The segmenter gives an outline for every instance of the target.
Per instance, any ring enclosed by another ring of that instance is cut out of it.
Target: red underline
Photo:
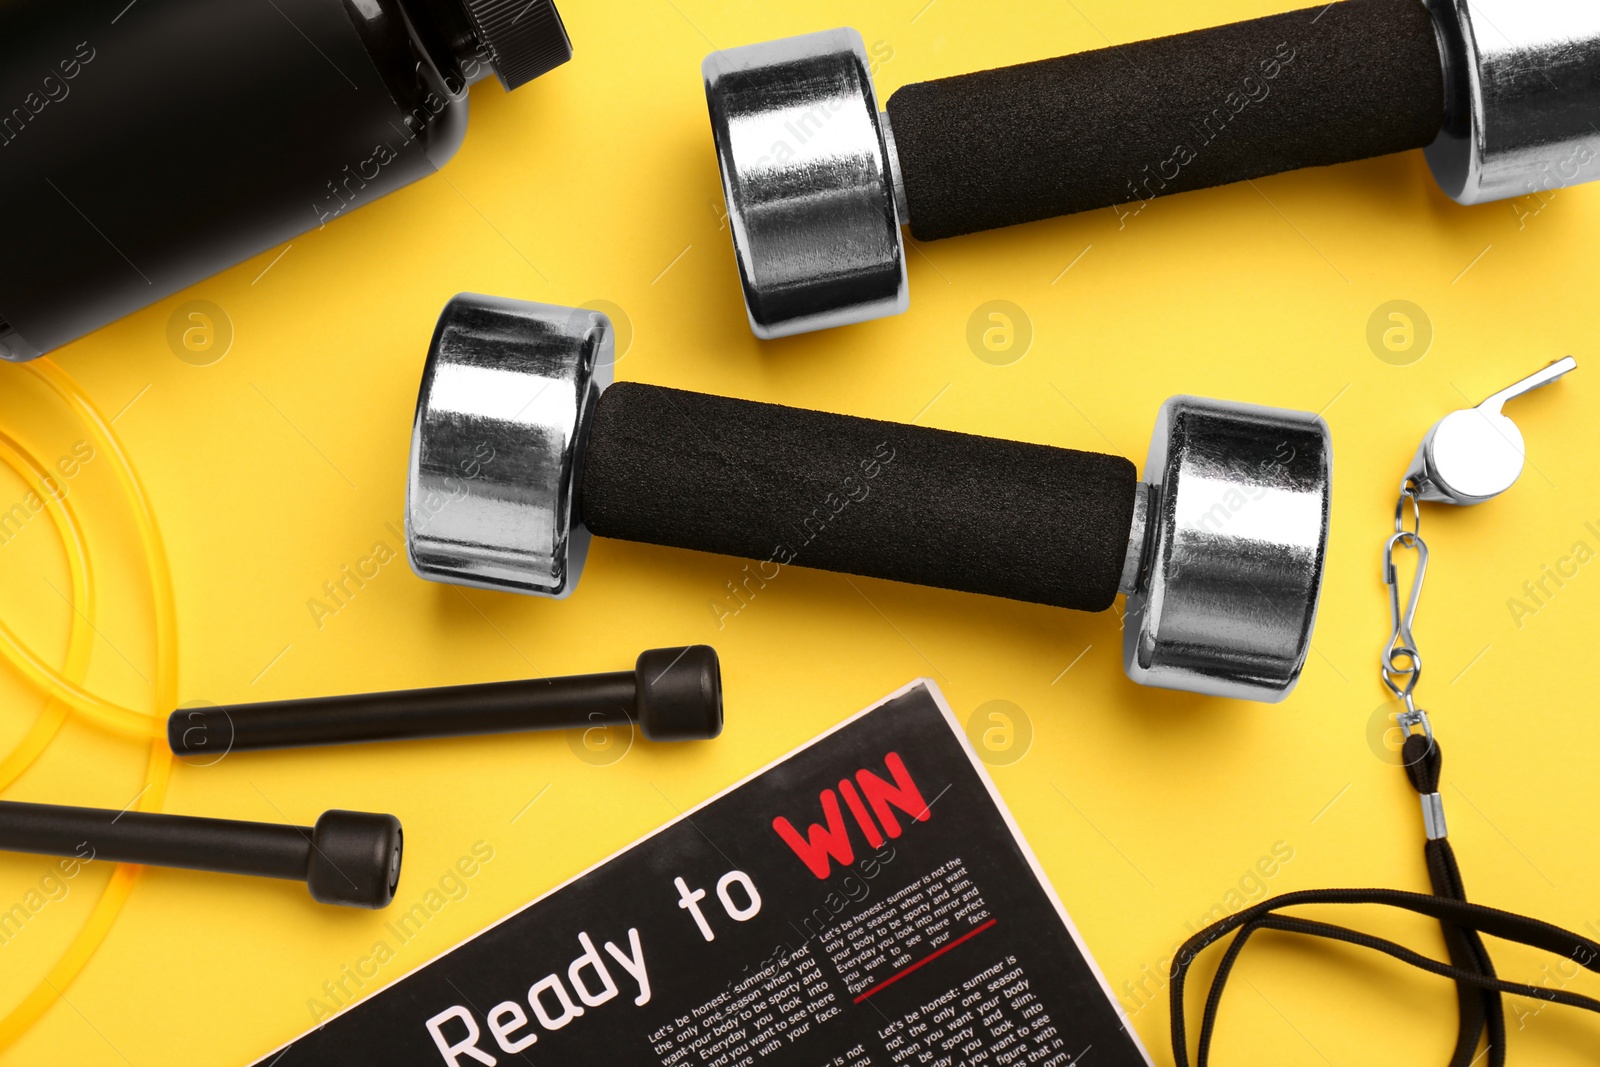
[[[997,919],[992,918],[983,924],[935,951],[926,957],[912,964],[854,998],[854,1003],[860,1003],[871,996],[992,926],[996,923]]]

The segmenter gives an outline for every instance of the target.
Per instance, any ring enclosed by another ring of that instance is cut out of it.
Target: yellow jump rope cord
[[[1,790],[34,759],[57,730],[68,708],[117,731],[150,740],[144,787],[136,804],[138,810],[157,811],[164,803],[173,760],[159,726],[162,714],[176,705],[177,681],[176,611],[170,567],[149,500],[133,466],[111,426],[72,377],[46,358],[24,366],[62,399],[111,458],[114,472],[131,508],[146,556],[154,604],[156,661],[154,711],[148,716],[100,699],[77,685],[87,664],[87,633],[92,630],[92,598],[88,557],[75,514],[63,499],[57,520],[73,575],[73,627],[64,673],[41,661],[6,628],[0,634],[0,653],[52,701],[38,723],[0,766]],[[59,999],[105,938],[126,901],[140,868],[124,864],[117,867],[84,926],[42,981],[0,1023],[0,1051],[12,1045]],[[8,437],[6,459],[19,472],[43,479],[44,467]]]
[[[42,465],[10,436],[0,431],[0,458],[25,482],[31,484],[41,499],[53,505],[49,511],[65,549],[70,578],[72,613],[70,634],[63,673],[69,681],[82,681],[86,672],[92,647],[95,607],[90,595],[92,577],[88,553],[75,507],[65,495],[58,496],[49,491],[50,475]],[[35,760],[57,733],[68,713],[68,705],[51,698],[33,726],[14,749],[0,763],[0,791],[8,788]]]

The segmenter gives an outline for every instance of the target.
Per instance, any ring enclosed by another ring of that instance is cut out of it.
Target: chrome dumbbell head
[[[1124,666],[1129,678],[1141,684],[1265,702],[1281,701],[1294,689],[1308,652],[1320,593],[1329,527],[1332,451],[1329,429],[1320,417],[1303,412],[1180,396],[1166,401],[1158,415],[1140,492],[1122,590],[1127,596],[1124,630]]]
[[[879,114],[863,40],[854,29],[838,29],[712,53],[703,63],[704,81],[733,240],[751,328],[758,337],[768,339],[898,314],[908,307],[908,289],[900,227],[904,219],[903,193],[897,198],[892,140],[885,116]]]
[[[1437,181],[1448,195],[1466,205],[1545,192],[1600,178],[1600,5],[1582,0],[1426,0],[1438,26],[1446,67],[1447,102],[1444,129],[1426,154]]]
[[[611,382],[614,334],[609,320],[598,312],[467,294],[453,298],[439,319],[426,362],[413,429],[406,511],[407,549],[412,568],[421,578],[564,598],[574,589],[590,538],[576,511],[575,485],[590,416],[600,391]]]

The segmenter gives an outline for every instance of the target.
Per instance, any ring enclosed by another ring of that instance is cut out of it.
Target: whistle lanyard
[[[1559,954],[1585,969],[1600,974],[1600,943],[1539,920],[1469,902],[1455,854],[1449,841],[1440,788],[1442,754],[1427,712],[1416,703],[1423,662],[1413,630],[1430,550],[1421,535],[1422,500],[1475,505],[1507,489],[1521,470],[1522,437],[1498,409],[1504,400],[1556,379],[1574,366],[1569,357],[1468,410],[1451,415],[1431,429],[1401,486],[1392,533],[1383,546],[1383,577],[1389,593],[1392,627],[1380,664],[1383,683],[1404,706],[1396,718],[1405,736],[1400,756],[1409,781],[1420,796],[1426,840],[1424,850],[1433,895],[1381,889],[1312,890],[1276,896],[1207,927],[1185,942],[1174,959],[1170,988],[1172,1046],[1176,1067],[1191,1067],[1184,999],[1189,969],[1202,952],[1231,935],[1205,1001],[1194,1067],[1208,1067],[1223,991],[1248,939],[1262,929],[1295,933],[1368,948],[1456,983],[1459,1017],[1458,1039],[1448,1067],[1469,1067],[1481,1057],[1480,1047],[1487,1037],[1487,1067],[1504,1067],[1508,1053],[1503,995],[1508,993],[1600,1013],[1600,1000],[1573,993],[1499,979],[1483,938],[1484,934]],[[1439,922],[1450,962],[1437,961],[1397,943],[1334,924],[1280,914],[1285,909],[1306,905],[1349,905],[1378,904],[1432,917]],[[1505,448],[1515,447],[1515,462],[1489,454],[1500,461],[1500,483],[1483,484],[1484,455],[1461,447],[1460,415],[1482,414]],[[1409,592],[1402,598],[1397,557],[1409,552],[1416,557]],[[1451,418],[1459,421],[1447,436],[1439,433]],[[1502,420],[1510,434],[1488,420]]]

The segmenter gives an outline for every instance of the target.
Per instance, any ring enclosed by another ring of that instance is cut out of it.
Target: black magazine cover
[[[935,685],[914,683],[258,1061],[262,1067],[368,1064],[402,1067],[641,1065],[645,1067],[954,1067],[959,1064],[1143,1067],[1151,1063]]]

